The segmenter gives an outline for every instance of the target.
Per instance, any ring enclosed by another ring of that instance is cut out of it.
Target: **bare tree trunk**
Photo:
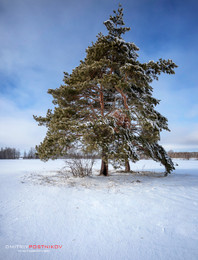
[[[130,172],[130,167],[129,160],[127,158],[125,161],[125,172]]]

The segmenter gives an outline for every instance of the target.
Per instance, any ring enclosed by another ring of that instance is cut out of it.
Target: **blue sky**
[[[126,25],[131,27],[131,31],[125,35],[125,40],[133,42],[140,48],[139,55],[141,61],[157,60],[161,58],[172,59],[178,66],[175,75],[162,75],[157,82],[153,83],[155,97],[161,100],[158,110],[168,118],[171,132],[163,132],[161,138],[161,144],[168,150],[172,149],[176,151],[198,151],[198,83],[197,79],[198,41],[198,35],[197,31],[198,25],[198,0],[137,0],[125,0],[121,1],[111,0],[75,0],[71,1],[65,0],[0,0],[0,147],[10,146],[19,148],[23,150],[34,146],[42,141],[45,135],[45,129],[37,126],[37,123],[33,120],[32,115],[45,115],[48,108],[52,108],[51,96],[46,93],[49,88],[58,88],[62,83],[63,71],[71,72],[85,56],[85,49],[90,45],[92,41],[96,41],[96,36],[101,30],[105,35],[106,31],[103,21],[107,20],[113,9],[117,9],[119,1],[124,7],[124,18]]]

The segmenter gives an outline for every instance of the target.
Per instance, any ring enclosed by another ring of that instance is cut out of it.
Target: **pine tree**
[[[117,12],[113,11],[114,13],[104,24],[109,32],[106,36],[101,33],[98,34],[97,41],[86,49],[86,58],[73,70],[71,74],[64,73],[64,84],[56,89],[49,89],[47,92],[53,96],[54,111],[48,109],[46,117],[40,117],[34,116],[35,120],[39,122],[39,125],[45,125],[48,130],[44,141],[36,148],[41,159],[46,160],[65,155],[70,148],[81,144],[84,150],[88,152],[99,151],[101,155],[102,162],[100,174],[108,175],[108,161],[110,160],[116,164],[120,165],[125,164],[129,168],[129,160],[135,161],[139,160],[141,154],[145,154],[153,159],[162,163],[166,169],[166,174],[170,173],[174,168],[173,163],[162,146],[158,144],[161,130],[168,130],[167,119],[154,109],[159,101],[152,96],[153,89],[150,84],[159,77],[160,73],[175,74],[174,70],[177,66],[170,60],[159,59],[157,62],[151,61],[147,63],[141,63],[138,59],[137,51],[140,49],[133,43],[124,41],[122,37],[130,28],[125,26],[123,19],[123,9],[120,5]]]

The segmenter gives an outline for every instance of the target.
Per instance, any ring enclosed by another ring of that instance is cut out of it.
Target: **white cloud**
[[[11,101],[4,98],[0,98],[0,147],[4,147],[6,146],[11,147],[15,147],[24,150],[33,147],[41,142],[45,136],[46,130],[44,127],[39,127],[33,118],[32,114],[40,114],[37,109],[27,110],[21,110]]]
[[[188,125],[187,123],[183,125],[172,125],[171,128],[171,132],[163,132],[161,136],[161,140],[160,142],[164,147],[167,150],[178,150],[185,151],[189,150],[194,151],[198,151],[198,124],[192,124]]]
[[[33,147],[41,142],[45,134],[45,130],[37,127],[33,121],[21,118],[5,118],[2,123],[1,121],[0,137],[1,143],[0,141],[1,146],[5,147],[6,146],[10,147],[14,147],[22,149],[28,149],[31,147]]]

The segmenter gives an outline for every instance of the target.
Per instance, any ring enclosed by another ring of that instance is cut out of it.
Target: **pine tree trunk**
[[[108,176],[108,163],[106,161],[102,160],[101,166],[100,175]]]
[[[103,153],[102,155],[102,159],[101,166],[100,175],[107,176],[108,176],[108,159],[106,155],[106,154]]]
[[[128,158],[125,162],[125,172],[130,172],[130,166]]]

